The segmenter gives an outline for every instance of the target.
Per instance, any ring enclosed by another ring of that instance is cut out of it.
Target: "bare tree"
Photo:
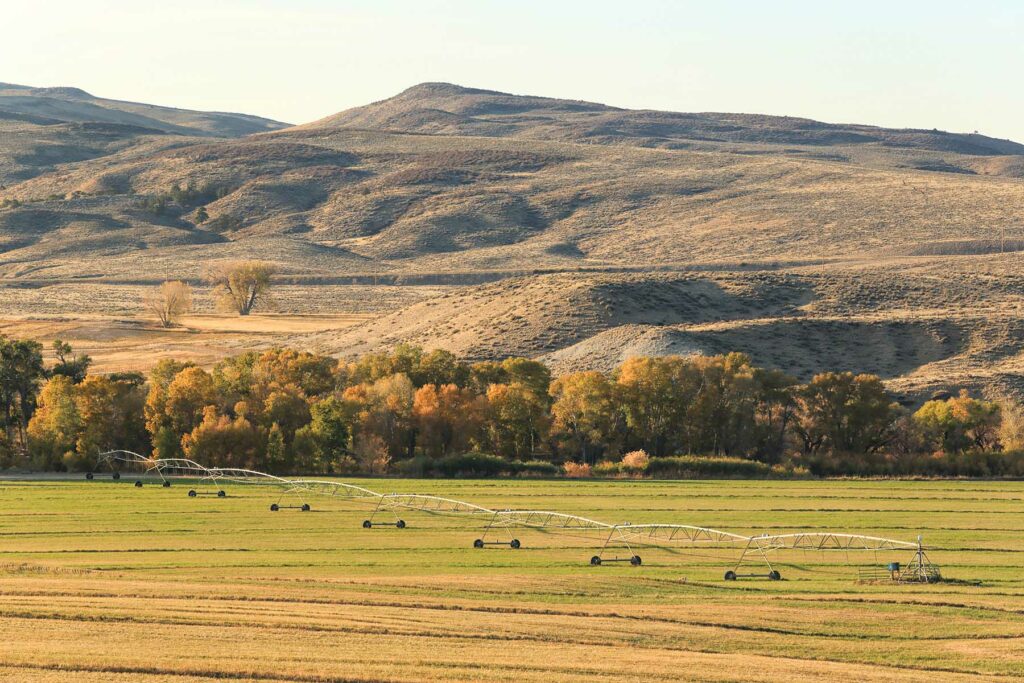
[[[180,281],[167,281],[146,296],[144,302],[147,308],[154,313],[163,327],[172,327],[179,318],[192,311],[192,297],[190,285]]]
[[[234,312],[242,316],[248,315],[261,302],[268,302],[272,276],[276,273],[276,266],[271,263],[256,261],[241,261],[216,266],[209,271],[207,277],[214,290],[214,294],[220,307],[227,311]]]

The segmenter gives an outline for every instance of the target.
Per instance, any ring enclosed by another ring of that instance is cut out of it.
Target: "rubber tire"
[[[276,503],[270,505],[270,510],[274,512],[278,511],[280,509],[278,504]]]
[[[642,562],[641,556],[635,555],[630,558],[630,564],[633,566],[641,566]]]
[[[725,571],[724,580],[727,581],[733,581],[737,580],[736,572],[732,570]]]
[[[112,475],[112,479],[117,480],[118,480],[122,477],[121,476],[119,472],[114,472]]]
[[[171,485],[170,481],[166,481],[166,480],[162,483],[162,487],[165,488],[169,488]]]
[[[513,539],[510,543],[510,547],[513,549],[518,549],[522,546],[521,545],[520,541],[517,539]]]
[[[189,490],[188,492],[188,496],[193,498],[197,496],[197,492],[194,490]]]
[[[94,478],[94,474],[91,472],[87,472],[85,476],[86,479],[89,480],[93,480]]]
[[[398,520],[396,523],[396,528],[402,529],[406,528],[406,522],[403,520]]]
[[[218,498],[225,498],[227,493],[223,490],[218,490],[217,495]]]
[[[481,539],[475,539],[473,543],[473,547],[476,548],[483,548],[484,546],[484,541]]]
[[[781,580],[781,574],[777,570],[773,570],[769,572],[768,579],[775,581]]]
[[[143,482],[140,480],[136,480],[134,484],[135,487],[139,488],[143,487]]]
[[[369,520],[364,520],[361,526],[365,529],[369,529],[373,526],[371,521]]]
[[[301,507],[301,511],[307,512],[311,510],[311,506],[308,504],[303,504]]]
[[[590,564],[593,566],[600,566],[602,562],[602,560],[600,556],[599,556],[594,555],[590,560]]]

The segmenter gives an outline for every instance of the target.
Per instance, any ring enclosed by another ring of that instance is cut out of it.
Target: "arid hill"
[[[198,279],[209,263],[242,257],[274,260],[292,287],[306,287],[302,311],[364,312],[345,298],[345,285],[406,290],[380,298],[379,321],[344,331],[296,332],[295,341],[346,355],[406,339],[476,357],[525,354],[545,357],[561,368],[612,365],[631,353],[742,350],[803,377],[831,367],[876,372],[912,395],[952,383],[1013,390],[1021,353],[1016,322],[1024,289],[1020,253],[1024,248],[1024,145],[979,135],[823,123],[791,117],[637,111],[584,102],[517,96],[444,84],[421,84],[390,99],[289,129],[256,117],[188,112],[101,100],[72,89],[0,88],[0,279],[19,289],[18,310],[41,314],[68,313],[61,296],[41,296],[53,288],[124,287],[125,293],[166,278]]]
[[[195,111],[98,98],[80,89],[67,87],[40,88],[0,83],[0,185],[23,180],[54,169],[60,165],[97,158],[155,138],[166,137],[237,137],[284,128],[287,124],[245,114]]]
[[[846,146],[876,146],[983,156],[1024,155],[1024,145],[1012,141],[995,139],[979,134],[957,134],[934,130],[896,130],[863,125],[831,124],[801,118],[729,113],[685,113],[625,109],[581,101],[521,96],[442,83],[424,83],[409,89],[392,98],[337,114],[300,127],[315,130],[350,128],[431,134],[513,137],[679,149],[700,149],[707,144],[730,143],[825,147]]]

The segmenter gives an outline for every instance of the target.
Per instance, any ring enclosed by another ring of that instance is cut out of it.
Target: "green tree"
[[[1002,416],[999,403],[971,398],[965,390],[958,396],[944,401],[938,400],[927,401],[912,417],[930,449],[954,454],[973,449],[980,451],[998,450],[1001,446],[999,438]]]
[[[754,451],[760,460],[774,464],[782,460],[786,447],[787,437],[796,407],[795,393],[797,382],[794,378],[779,370],[756,368],[754,373],[758,388],[758,398],[755,418],[758,426],[757,442]]]
[[[422,356],[416,377],[412,378],[417,386],[422,386],[430,384],[437,386],[454,385],[458,387],[463,387],[467,385],[470,375],[470,368],[453,354],[444,350],[438,349]]]
[[[283,433],[278,423],[272,424],[268,434],[266,450],[265,466],[268,472],[273,473],[287,473],[291,464]]]
[[[627,425],[635,438],[646,451],[656,456],[662,456],[683,447],[684,433],[687,412],[701,389],[701,374],[693,364],[678,355],[658,358],[636,357],[628,359],[616,371],[617,381]]]
[[[824,449],[835,453],[860,454],[877,452],[891,440],[899,411],[898,405],[892,401],[880,379],[875,375],[827,372],[818,375],[797,392],[797,414],[793,426],[805,453],[816,453]]]
[[[519,383],[511,384],[492,384],[487,391],[487,420],[486,427],[492,448],[501,455],[523,459],[527,459],[533,456],[538,446],[546,436],[548,427],[547,398],[540,398],[528,387]]]
[[[594,463],[598,454],[592,446],[608,440],[614,430],[619,409],[616,399],[614,384],[601,372],[587,371],[562,376],[552,382],[550,392],[553,402],[551,409],[553,432],[572,441],[582,463]]]
[[[39,397],[38,408],[27,426],[28,448],[33,467],[44,470],[65,470],[65,462],[74,460],[76,442],[83,426],[83,421],[78,409],[74,382],[66,376],[59,375],[53,377],[44,385]]]
[[[509,379],[508,374],[501,362],[495,361],[482,361],[470,365],[470,373],[469,382],[476,392],[480,394],[486,394],[489,387],[493,384],[505,384],[509,383]]]
[[[550,402],[549,390],[552,378],[549,368],[542,362],[525,358],[513,357],[502,361],[502,368],[507,376],[506,384],[520,384],[530,391],[537,398],[546,404]]]
[[[340,471],[344,459],[349,455],[349,442],[352,422],[354,421],[357,409],[354,403],[345,401],[335,396],[328,396],[310,405],[311,422],[296,432],[294,443],[294,447],[297,466],[303,471]]]
[[[271,391],[265,400],[260,423],[267,426],[276,425],[283,435],[286,441],[290,444],[294,437],[296,431],[309,423],[311,419],[309,404],[305,396],[299,388],[291,384]]]
[[[688,452],[732,455],[749,453],[754,450],[759,436],[756,417],[760,392],[757,376],[748,356],[738,353],[731,353],[726,355],[705,357],[701,356],[688,359],[687,363],[698,375],[696,389],[685,415],[685,441]]]
[[[377,352],[364,355],[348,366],[345,373],[348,382],[352,385],[363,383],[370,384],[398,374],[402,374],[409,378],[416,387],[415,379],[419,379],[423,352],[420,347],[403,343],[399,343],[389,352]]]
[[[84,354],[74,355],[72,347],[64,341],[58,339],[53,342],[53,350],[57,361],[48,373],[52,376],[59,375],[69,377],[74,384],[80,384],[85,378],[93,359]]]
[[[76,442],[77,459],[73,467],[77,469],[90,469],[95,467],[96,454],[109,450],[122,449],[138,452],[148,452],[147,437],[143,412],[146,397],[142,386],[131,382],[113,380],[108,377],[91,375],[77,386],[76,399],[83,426]]]
[[[26,429],[35,408],[35,403],[41,381],[46,377],[42,354],[42,346],[37,342],[29,340],[16,340],[0,335],[0,416],[8,444],[14,444],[14,448],[23,450],[26,444]]]

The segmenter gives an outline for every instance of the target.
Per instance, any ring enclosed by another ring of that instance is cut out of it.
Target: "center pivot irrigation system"
[[[379,493],[363,487],[335,481],[308,479],[288,479],[248,469],[206,467],[188,458],[152,459],[130,451],[116,450],[99,455],[99,467],[109,467],[112,479],[120,479],[122,469],[146,476],[157,475],[162,486],[171,487],[171,478],[198,479],[198,486],[188,490],[188,497],[211,496],[226,498],[225,483],[271,485],[279,491],[278,499],[269,506],[272,512],[288,509],[311,511],[306,495],[315,495],[373,504],[371,515],[361,523],[365,529],[380,527],[407,528],[402,513],[423,513],[474,520],[483,528],[473,547],[506,546],[516,550],[522,546],[514,530],[529,529],[583,536],[601,546],[589,564],[627,563],[639,567],[643,561],[635,549],[645,547],[671,551],[709,549],[736,551],[737,560],[724,575],[725,581],[754,577],[780,580],[781,574],[772,563],[772,556],[781,551],[809,551],[817,553],[869,553],[912,551],[913,557],[904,569],[897,561],[886,564],[885,572],[861,570],[861,578],[892,580],[903,583],[930,583],[942,579],[938,567],[930,562],[919,535],[916,543],[864,535],[828,532],[811,532],[747,536],[710,528],[678,524],[611,524],[561,512],[529,510],[497,510],[458,500],[431,495],[408,493]],[[742,572],[745,562],[762,561],[768,573]],[[92,480],[97,476],[91,472],[85,478]],[[141,477],[133,485],[143,487]],[[625,550],[625,556],[612,553]]]

